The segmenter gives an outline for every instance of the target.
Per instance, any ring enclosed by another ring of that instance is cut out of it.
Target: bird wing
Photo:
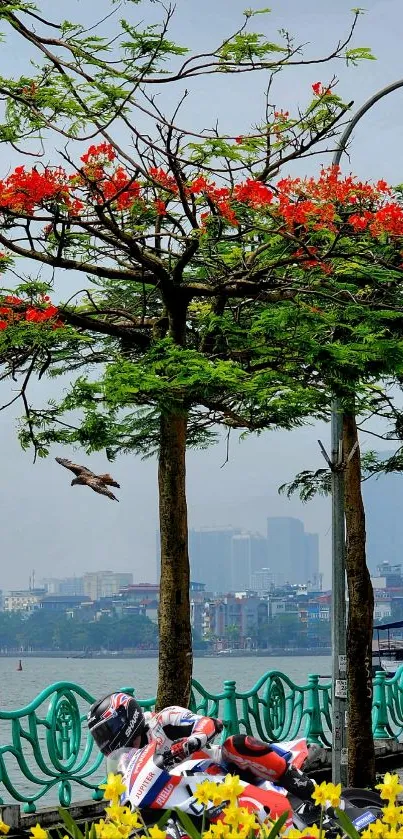
[[[72,462],[67,459],[56,457],[55,459],[57,463],[70,470],[77,476],[94,475],[87,467],[81,466]]]
[[[119,488],[120,488],[120,484],[115,481],[110,474],[106,473],[101,475],[97,476],[99,480],[102,484],[113,486]]]
[[[90,478],[86,482],[89,487],[94,491],[99,494],[105,495],[112,500],[119,501],[113,493],[106,489],[105,485],[96,478],[92,479]]]

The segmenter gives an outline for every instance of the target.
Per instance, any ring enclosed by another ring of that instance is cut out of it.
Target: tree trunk
[[[356,443],[357,446],[351,459],[347,464],[345,474],[345,489],[346,551],[346,565],[349,600],[347,635],[347,671],[349,690],[348,717],[348,784],[357,787],[372,787],[375,782],[375,756],[371,717],[372,707],[372,648],[374,599],[372,586],[366,562],[366,545],[365,516],[361,488],[361,462],[355,413],[344,414],[343,425],[343,452],[346,460]]]
[[[189,589],[190,582],[186,490],[185,486],[186,474],[185,458],[186,454],[187,413],[173,409],[162,412],[160,422],[159,477],[159,500],[161,555],[160,595],[159,608],[159,672],[157,702],[157,709],[172,705],[188,706],[190,695],[192,668],[192,639],[191,635]]]

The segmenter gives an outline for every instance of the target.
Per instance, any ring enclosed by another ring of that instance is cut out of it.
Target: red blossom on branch
[[[165,202],[161,199],[156,199],[154,202],[154,206],[156,211],[158,215],[163,216],[166,214],[166,206]]]
[[[0,321],[0,331],[23,321],[27,323],[42,324],[48,324],[54,329],[64,326],[58,307],[52,304],[48,295],[42,297],[39,305],[30,304],[22,299],[13,295],[7,295],[2,298],[0,308],[0,314],[2,317]]]
[[[174,177],[166,172],[161,168],[155,167],[149,167],[149,173],[150,177],[161,187],[166,190],[176,194],[178,193],[178,186]]]
[[[234,195],[235,199],[242,203],[245,203],[255,208],[261,208],[272,203],[273,199],[273,192],[262,182],[251,179],[247,179],[244,183],[237,185],[234,190]]]
[[[239,203],[270,216],[292,229],[296,225],[316,230],[326,229],[333,232],[340,228],[340,224],[347,225],[355,232],[376,237],[384,233],[397,236],[403,235],[403,211],[399,204],[391,199],[392,191],[385,180],[380,179],[374,184],[359,180],[352,175],[342,176],[339,166],[323,168],[318,177],[300,178],[288,177],[280,179],[273,190],[263,182],[250,178],[232,186],[216,183],[204,175],[199,175],[185,183],[180,191],[174,176],[160,167],[152,166],[142,178],[136,179],[118,162],[116,153],[111,144],[103,142],[98,145],[92,145],[81,158],[82,168],[69,176],[62,167],[26,170],[24,166],[17,167],[11,175],[0,181],[0,211],[34,217],[37,207],[56,215],[55,205],[59,206],[80,224],[81,216],[97,213],[97,207],[107,203],[120,212],[131,211],[137,203],[139,215],[152,207],[160,217],[166,215],[166,192],[170,201],[180,205],[187,198],[200,196],[200,226],[205,230],[207,217],[214,212],[231,226],[239,226],[241,216],[238,210]],[[52,222],[43,229],[45,241],[51,235],[55,228]],[[312,86],[316,95],[326,94],[320,81]],[[275,111],[276,118],[287,119],[288,111]],[[45,320],[31,313],[28,319]],[[9,258],[1,252],[0,260]],[[162,196],[158,195],[158,188],[163,191]]]
[[[97,146],[91,145],[88,150],[80,159],[86,165],[94,165],[92,164],[100,165],[112,162],[116,159],[116,153],[112,145],[106,142],[103,142]]]

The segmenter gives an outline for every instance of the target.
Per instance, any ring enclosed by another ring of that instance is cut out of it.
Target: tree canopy
[[[290,175],[289,167],[330,150],[350,107],[338,93],[331,63],[372,58],[369,49],[354,46],[357,9],[348,32],[329,55],[305,59],[302,46],[285,31],[278,42],[252,29],[256,20],[263,29],[266,16],[248,10],[240,27],[214,48],[192,56],[168,38],[173,9],[155,4],[164,16],[160,24],[137,25],[137,2],[128,3],[128,20],[112,13],[98,28],[46,19],[41,10],[26,2],[5,2],[0,5],[0,19],[7,34],[28,46],[34,59],[30,73],[0,80],[0,92],[4,105],[0,139],[19,154],[20,164],[0,178],[0,267],[6,276],[0,308],[0,352],[4,377],[18,377],[25,415],[20,438],[43,456],[53,443],[81,445],[88,451],[104,449],[110,459],[121,451],[158,452],[161,547],[160,654],[158,704],[186,704],[190,691],[191,647],[185,470],[186,446],[208,444],[218,424],[247,431],[293,427],[313,417],[328,417],[331,396],[336,393],[350,411],[391,409],[380,378],[399,379],[402,365],[401,246],[403,215],[401,192],[381,179],[375,185],[342,174],[338,167],[323,168],[314,178]],[[216,127],[198,131],[183,125],[181,109],[195,77],[223,74],[235,84],[239,74],[265,74],[266,103],[258,125],[229,137]],[[273,104],[277,72],[291,73],[305,62],[329,66],[329,82],[312,81],[304,103],[288,111]],[[60,400],[32,406],[28,388],[33,377],[68,375],[72,383]],[[178,89],[178,103],[173,112],[164,103],[164,90]]]

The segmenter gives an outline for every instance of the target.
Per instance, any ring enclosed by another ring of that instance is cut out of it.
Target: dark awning
[[[396,628],[403,628],[403,620],[399,620],[401,621],[396,621],[394,622],[377,625],[374,626],[374,629],[381,630],[386,630]]]

